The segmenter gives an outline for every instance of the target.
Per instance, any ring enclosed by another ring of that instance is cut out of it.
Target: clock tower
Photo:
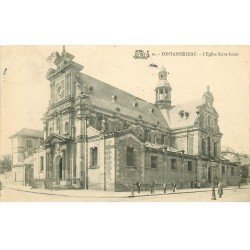
[[[74,83],[79,73],[83,68],[83,66],[73,61],[74,58],[75,57],[67,52],[66,51],[64,46],[61,55],[57,52],[52,54],[55,58],[54,62],[55,68],[50,68],[47,73],[47,78],[50,82],[50,104],[52,105],[64,100],[66,98],[70,97],[74,97],[75,93],[74,89],[75,89]]]

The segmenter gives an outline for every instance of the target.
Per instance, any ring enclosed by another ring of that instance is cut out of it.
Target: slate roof
[[[203,98],[180,104],[176,105],[172,107],[171,108],[169,112],[165,110],[162,110],[162,112],[164,116],[168,121],[171,129],[175,129],[185,127],[194,125],[197,115],[198,108],[196,107],[203,105],[204,103]],[[182,118],[179,114],[182,110],[188,113],[188,117],[183,116],[185,117]]]
[[[10,136],[9,138],[13,138],[17,136],[25,136],[29,137],[42,138],[44,137],[44,135],[43,131],[31,129],[25,128],[22,129],[16,133]]]
[[[133,95],[119,89],[101,81],[89,76],[85,74],[82,74],[82,79],[84,83],[93,87],[93,90],[90,95],[90,99],[92,104],[96,106],[101,107],[114,112],[119,108],[122,115],[126,115],[131,117],[137,120],[141,115],[143,121],[153,124],[157,124],[159,121],[159,125],[169,129],[169,126],[160,110],[156,105],[141,99]],[[116,101],[112,100],[112,95],[117,97]],[[135,103],[137,103],[138,107],[134,107]]]

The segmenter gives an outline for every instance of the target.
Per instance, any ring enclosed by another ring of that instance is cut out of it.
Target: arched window
[[[207,139],[207,145],[208,155],[211,156],[211,140],[209,136]]]
[[[44,169],[44,158],[42,155],[40,158],[40,171],[43,171]]]
[[[90,167],[95,168],[93,167],[97,167],[98,163],[98,149],[97,147],[93,147],[91,148],[90,149]]]
[[[218,143],[214,142],[214,157],[217,157],[217,144]]]
[[[151,168],[157,168],[158,163],[158,159],[157,156],[151,156]]]
[[[134,147],[130,146],[128,146],[126,152],[126,160],[127,166],[135,166],[135,156]]]
[[[56,120],[56,126],[57,130],[60,130],[60,120],[59,116]]]
[[[69,125],[67,121],[65,124],[65,133],[69,133]]]
[[[202,155],[206,155],[206,143],[205,139],[202,139]]]

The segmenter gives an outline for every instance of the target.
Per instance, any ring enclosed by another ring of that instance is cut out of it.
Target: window
[[[190,161],[188,161],[188,171],[191,172],[192,170],[192,162]]]
[[[176,159],[171,159],[171,170],[177,170],[177,163]]]
[[[98,163],[98,149],[97,147],[93,147],[91,148],[90,149],[90,167],[97,167]]]
[[[211,153],[211,143],[210,138],[209,136],[207,140],[208,146],[207,144],[208,150],[208,154],[210,157]]]
[[[202,155],[205,155],[206,153],[206,143],[205,139],[202,139]]]
[[[69,125],[67,121],[65,124],[65,133],[68,133],[69,131]]]
[[[44,158],[42,155],[40,158],[40,171],[43,171],[44,169]]]
[[[31,140],[27,140],[27,148],[32,148],[32,141]]]
[[[60,118],[57,118],[56,121],[56,126],[57,130],[60,130]]]
[[[214,142],[214,156],[217,157],[217,144],[218,143]]]
[[[163,134],[161,134],[161,144],[164,144],[165,142],[165,135]]]
[[[157,168],[158,162],[158,157],[156,156],[151,156],[151,168]]]
[[[231,167],[231,174],[233,177],[234,173],[234,167]]]
[[[127,160],[127,166],[132,166],[136,165],[134,163],[135,158],[134,160],[134,147],[128,146],[127,149],[127,153],[126,151],[127,157],[126,156]]]
[[[222,174],[225,174],[225,166],[222,166]]]

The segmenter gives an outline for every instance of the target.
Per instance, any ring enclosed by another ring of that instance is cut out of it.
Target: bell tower
[[[46,77],[50,82],[50,104],[54,104],[62,101],[69,97],[74,97],[75,93],[75,82],[77,81],[79,82],[80,71],[83,69],[83,66],[73,61],[74,56],[69,53],[65,50],[65,46],[64,45],[61,55],[57,52],[53,53],[49,58],[54,64],[54,68],[50,68],[47,73]]]
[[[167,75],[169,74],[164,67],[162,67],[159,72],[158,75],[159,79],[155,89],[156,96],[156,100],[155,105],[162,109],[171,107],[171,91],[172,89],[167,79]]]

